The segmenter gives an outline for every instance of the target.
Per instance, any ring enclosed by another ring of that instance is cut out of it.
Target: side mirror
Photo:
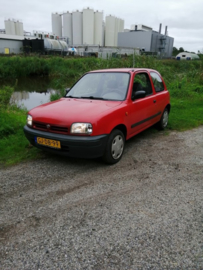
[[[141,90],[134,92],[132,95],[132,100],[143,98],[146,96],[146,91],[142,90]]]

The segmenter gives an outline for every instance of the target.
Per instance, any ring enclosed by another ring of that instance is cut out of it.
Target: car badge
[[[51,127],[48,123],[46,127],[48,128],[46,129],[50,129],[50,127]]]

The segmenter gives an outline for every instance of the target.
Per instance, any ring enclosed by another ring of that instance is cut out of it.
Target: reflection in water
[[[15,91],[12,96],[10,102],[11,104],[15,104],[20,107],[29,110],[35,107],[48,102],[50,101],[50,97],[52,93],[56,93],[57,91],[52,89],[50,83],[49,78],[47,77],[29,77],[27,78],[22,78],[18,79],[17,86],[15,87]]]
[[[25,109],[29,110],[35,107],[48,102],[50,101],[50,97],[52,93],[56,93],[56,91],[52,89],[49,89],[45,92],[34,92],[22,91],[14,92],[12,96],[11,95],[10,103],[13,104],[15,103],[18,106],[22,108],[27,108]]]

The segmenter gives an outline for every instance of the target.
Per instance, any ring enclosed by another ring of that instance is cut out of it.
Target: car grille
[[[57,133],[67,134],[68,132],[68,128],[66,127],[59,126],[46,124],[44,123],[37,122],[33,122],[33,128],[36,129],[37,129],[50,132]]]

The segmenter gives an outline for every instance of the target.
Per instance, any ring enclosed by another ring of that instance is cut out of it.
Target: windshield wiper
[[[64,96],[67,98],[76,98],[76,97],[69,95],[71,96]]]
[[[101,97],[87,96],[82,96],[79,98],[88,99],[92,99],[103,100],[105,99]]]

